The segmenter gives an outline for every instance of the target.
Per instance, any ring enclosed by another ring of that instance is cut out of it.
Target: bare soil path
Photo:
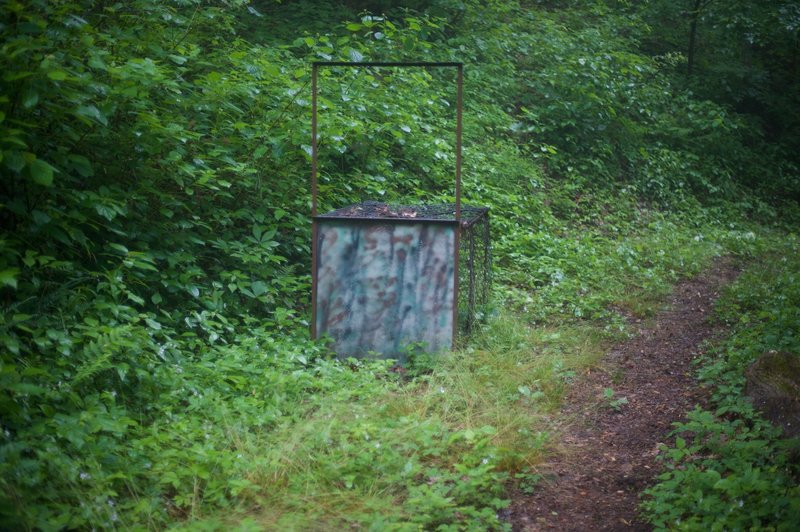
[[[658,445],[665,440],[673,422],[682,419],[687,411],[705,402],[705,394],[694,379],[691,361],[701,353],[702,343],[720,333],[722,328],[707,319],[722,287],[736,279],[737,272],[731,261],[723,259],[698,277],[678,283],[670,296],[669,307],[640,327],[633,338],[617,346],[606,355],[598,367],[579,377],[579,381],[573,385],[558,419],[563,420],[555,429],[553,455],[537,471],[543,476],[532,495],[514,494],[507,516],[515,531],[558,530],[592,531],[597,530],[650,530],[637,514],[640,493],[652,483],[659,470]],[[614,389],[613,400],[625,397],[628,401],[615,410],[603,393],[606,388]]]

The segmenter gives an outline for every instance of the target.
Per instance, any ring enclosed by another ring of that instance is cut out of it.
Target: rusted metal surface
[[[456,134],[456,158],[455,181],[455,220],[461,221],[461,178],[462,156],[462,130],[463,84],[463,65],[457,65],[457,102],[456,111],[457,115]],[[460,262],[459,258],[460,252],[460,240],[461,232],[457,231],[455,235],[455,239],[453,251],[456,268],[456,273],[453,280],[453,293],[457,295],[459,292],[459,283],[460,279],[459,270]],[[452,348],[455,349],[456,344],[458,317],[458,298],[456,298],[456,302],[453,308],[453,337]]]
[[[312,272],[312,292],[311,296],[312,318],[310,327],[312,338],[317,338],[316,322],[313,318],[317,304],[317,257],[318,253],[317,246],[317,239],[318,228],[316,223],[313,219],[317,214],[317,208],[318,170],[317,166],[318,162],[317,153],[317,100],[318,68],[315,63],[312,68],[312,138],[311,142],[312,158],[312,173],[311,178],[312,196],[312,250],[311,248],[312,262],[311,266]]]
[[[457,64],[457,89],[456,122],[456,157],[455,180],[455,216],[456,220],[460,220],[461,216],[461,182],[462,160],[462,133],[463,129],[462,124],[463,102],[463,65]]]

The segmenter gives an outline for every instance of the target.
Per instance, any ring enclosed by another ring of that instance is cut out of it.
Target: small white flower
[[[446,393],[445,392],[445,388],[444,387],[440,387],[439,389],[439,393],[442,394]]]
[[[91,479],[91,475],[85,472],[81,472],[79,476],[81,480],[87,480]]]

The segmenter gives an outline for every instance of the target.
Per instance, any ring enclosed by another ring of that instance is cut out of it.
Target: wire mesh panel
[[[471,333],[477,322],[485,316],[490,300],[492,273],[492,262],[490,238],[489,212],[487,208],[474,208],[477,215],[460,223],[459,254],[459,265],[458,314],[458,333],[467,334]]]

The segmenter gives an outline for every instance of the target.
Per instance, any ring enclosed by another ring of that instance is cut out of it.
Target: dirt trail
[[[659,468],[656,458],[659,443],[665,440],[673,422],[682,419],[686,411],[704,402],[704,394],[692,376],[694,369],[690,362],[700,353],[702,342],[722,331],[707,320],[721,288],[735,279],[737,272],[730,261],[721,260],[708,271],[696,278],[679,283],[670,295],[669,307],[640,328],[632,339],[615,347],[604,357],[599,366],[581,377],[573,387],[558,418],[563,423],[554,429],[555,454],[537,469],[543,476],[533,495],[515,494],[507,516],[516,531],[548,530],[649,530],[649,526],[638,518],[636,510],[640,492],[653,482]],[[615,411],[603,395],[604,388],[614,389],[613,400],[625,397],[628,402]]]

